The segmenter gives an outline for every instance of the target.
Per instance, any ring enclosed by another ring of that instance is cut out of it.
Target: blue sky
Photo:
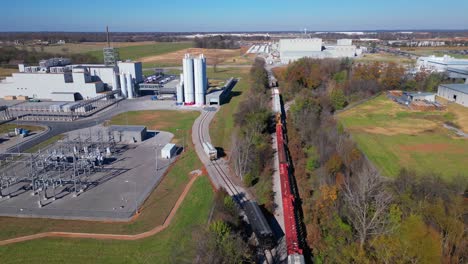
[[[92,1],[64,0],[16,0],[1,2],[0,31],[102,31],[108,24],[112,31],[255,31],[298,30],[305,27],[311,30],[363,30],[386,29],[468,29],[468,0],[335,0],[331,1],[323,0],[201,0],[194,1],[184,0],[161,1],[157,0],[96,0]]]

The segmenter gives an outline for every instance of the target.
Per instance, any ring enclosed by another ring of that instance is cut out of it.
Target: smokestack
[[[106,33],[107,43],[108,47],[110,47],[110,43],[109,34],[108,26],[106,26]]]

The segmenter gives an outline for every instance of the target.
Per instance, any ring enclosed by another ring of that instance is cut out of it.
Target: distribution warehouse
[[[292,62],[304,57],[317,58],[317,59],[328,58],[342,58],[359,56],[363,51],[352,44],[352,39],[338,39],[336,45],[325,45],[321,38],[300,38],[296,39],[281,39],[279,42],[279,47],[281,62],[285,64]]]
[[[142,67],[142,63],[127,61],[126,62],[118,61],[116,65],[84,64],[76,65],[70,64],[70,59],[60,58],[53,58],[46,60],[41,60],[38,66],[26,66],[23,64],[19,64],[19,73],[13,73],[11,76],[0,82],[0,97],[9,97],[26,96],[31,98],[44,99],[55,101],[74,101],[93,98],[106,91],[111,90],[116,90],[122,88],[122,94],[127,95],[133,95],[135,84],[142,82],[143,78]]]

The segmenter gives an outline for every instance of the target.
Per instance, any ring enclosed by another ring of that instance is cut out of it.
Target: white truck
[[[203,148],[205,152],[210,159],[211,160],[216,160],[218,157],[216,148],[215,148],[210,144],[212,143],[207,142],[203,142]]]

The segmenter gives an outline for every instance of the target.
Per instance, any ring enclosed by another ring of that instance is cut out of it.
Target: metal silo
[[[177,99],[176,99],[177,104],[182,104],[184,101],[184,75],[182,74],[180,74],[180,81],[178,85],[177,84],[176,95]]]
[[[112,89],[113,91],[118,90],[118,87],[117,76],[115,72],[113,73],[112,84]]]
[[[202,53],[200,57],[195,59],[194,62],[194,70],[195,92],[195,103],[198,105],[203,105],[205,104],[206,82],[206,60]]]
[[[123,73],[121,74],[120,75],[121,92],[121,93],[124,98],[128,97],[127,96],[127,88],[125,74]]]
[[[193,58],[188,54],[185,54],[185,56],[183,60],[183,64],[184,84],[184,102],[187,104],[195,104],[194,95],[194,64]]]
[[[134,86],[132,78],[132,76],[129,72],[126,77],[127,77],[127,85],[128,97],[129,99],[133,99],[134,98],[134,94],[133,90]]]

